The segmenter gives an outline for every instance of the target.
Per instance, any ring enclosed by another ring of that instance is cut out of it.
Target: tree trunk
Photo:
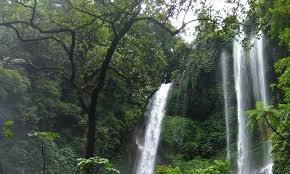
[[[85,154],[87,159],[93,157],[94,155],[95,150],[96,132],[96,124],[97,116],[96,109],[99,95],[101,92],[105,84],[106,74],[107,76],[107,70],[109,69],[109,65],[112,59],[114,53],[118,46],[119,42],[130,29],[132,26],[135,20],[131,20],[125,24],[124,28],[121,29],[119,33],[114,33],[116,34],[114,38],[111,43],[110,47],[108,49],[105,57],[103,61],[101,70],[99,72],[96,86],[93,90],[91,94],[91,99],[89,107],[87,113],[88,111],[88,120],[87,141],[86,152]],[[91,169],[87,169],[86,173],[88,174],[92,174],[93,173]]]
[[[44,144],[44,140],[41,140],[41,151],[43,162],[43,174],[46,174],[46,164],[45,153],[44,149],[45,150]]]
[[[87,140],[86,155],[85,153],[86,158],[89,158],[94,156],[95,145],[96,131],[96,107],[92,107],[94,108],[90,108],[90,112],[88,114],[88,125],[87,136]]]
[[[104,86],[105,82],[106,74],[108,68],[114,52],[117,47],[118,43],[120,39],[119,38],[115,38],[112,42],[107,52],[107,54],[103,62],[102,68],[99,74],[98,81],[97,85],[96,86],[91,95],[91,100],[90,105],[88,109],[88,123],[87,138],[86,157],[87,159],[94,156],[95,147],[96,131],[96,119],[97,121],[96,111],[97,103],[99,95]]]
[[[114,53],[118,46],[119,42],[130,29],[132,26],[134,21],[132,20],[130,21],[129,21],[119,33],[118,35],[117,32],[114,38],[111,43],[110,47],[108,49],[104,61],[103,59],[102,67],[99,73],[98,80],[95,88],[92,92],[91,96],[91,100],[88,113],[88,122],[87,141],[86,154],[86,158],[89,158],[94,156],[95,147],[96,131],[96,122],[97,118],[96,113],[97,102],[99,95],[103,88],[105,83],[105,80],[108,68],[111,61]]]

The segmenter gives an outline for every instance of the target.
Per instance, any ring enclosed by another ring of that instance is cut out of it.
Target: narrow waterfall
[[[267,141],[263,143],[261,149],[262,156],[258,157],[255,157],[254,152],[252,145],[254,144],[251,140],[251,135],[247,127],[247,116],[246,111],[254,106],[252,104],[261,101],[264,103],[264,107],[270,104],[270,98],[266,74],[266,65],[264,53],[264,40],[263,35],[259,34],[262,36],[260,39],[255,36],[250,40],[253,46],[248,52],[243,49],[242,42],[245,36],[237,37],[233,44],[234,73],[237,104],[238,129],[237,146],[238,150],[237,157],[237,174],[272,174],[272,169],[273,163],[270,157],[270,151],[271,143]],[[261,160],[262,162],[256,163],[257,160]],[[262,136],[265,130],[261,130]],[[225,85],[223,90],[226,90]]]
[[[247,71],[246,64],[245,53],[241,44],[240,44],[244,38],[243,34],[241,37],[236,37],[236,38],[233,44],[234,71],[235,84],[237,103],[238,130],[237,144],[238,152],[237,161],[238,169],[237,173],[240,174],[250,174],[250,163],[249,154],[250,140],[247,129],[247,116],[245,112],[247,106],[248,100],[247,101],[248,97],[247,98],[249,87],[245,85],[247,85]]]
[[[270,104],[270,100],[266,75],[266,71],[265,68],[266,66],[264,54],[264,38],[262,33],[260,33],[261,37],[262,38],[259,38],[253,37],[251,41],[254,46],[251,48],[250,53],[250,60],[252,79],[253,86],[255,98],[255,101],[262,101],[264,105],[264,107]],[[263,144],[263,164],[262,168],[257,170],[256,174],[272,174],[272,160],[270,157],[269,152],[270,154],[271,143],[268,141]]]
[[[224,108],[225,116],[226,130],[226,134],[227,152],[227,158],[230,159],[231,151],[230,144],[231,140],[230,123],[230,118],[229,107],[230,103],[229,92],[229,81],[230,83],[229,74],[229,57],[227,53],[223,50],[221,54],[221,60],[222,78],[223,85],[224,101]]]
[[[264,56],[264,51],[263,47],[264,47],[262,34],[259,39],[255,37],[252,38],[251,42],[253,46],[250,51],[250,60],[251,72],[252,76],[253,88],[256,102],[257,101],[261,101],[263,102],[265,106],[270,104],[269,98],[266,76]]]
[[[166,105],[169,92],[169,91],[171,87],[171,83],[167,84],[162,84],[161,86],[150,101],[148,106],[146,115],[148,116],[148,121],[146,127],[145,135],[144,139],[144,143],[138,143],[138,148],[141,152],[139,157],[137,160],[137,164],[135,173],[138,174],[153,174],[155,166],[155,162],[160,136],[162,124],[162,121],[165,115],[166,109]]]

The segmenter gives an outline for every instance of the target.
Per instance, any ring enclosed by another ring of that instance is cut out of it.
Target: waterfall
[[[254,173],[256,174],[272,174],[273,173],[272,169],[273,167],[273,163],[272,162],[270,163],[261,169],[259,169],[259,170]]]
[[[250,87],[246,86],[248,80],[246,64],[245,53],[241,44],[240,44],[244,38],[244,37],[243,33],[241,37],[236,37],[236,38],[233,44],[234,71],[235,84],[237,103],[238,130],[237,144],[238,150],[238,154],[237,161],[238,169],[237,173],[240,174],[250,174],[250,158],[249,153],[250,141],[247,129],[247,116],[245,112],[248,102],[248,96],[247,98],[249,88]]]
[[[253,46],[250,51],[250,62],[251,70],[255,99],[257,101],[262,101],[266,107],[271,102],[269,100],[269,96],[267,86],[267,84],[265,66],[263,50],[264,45],[263,42],[263,37],[262,37],[258,39],[255,37],[251,39],[251,44],[252,42]]]
[[[250,53],[250,61],[252,78],[253,86],[254,91],[255,101],[262,101],[264,105],[264,107],[270,104],[269,94],[268,89],[268,85],[266,77],[266,72],[265,68],[266,66],[264,54],[264,38],[262,32],[258,34],[262,37],[258,38],[254,37],[250,40],[254,46],[251,48]],[[259,170],[255,173],[260,174],[272,174],[272,160],[269,155],[270,151],[271,144],[268,140],[267,142],[263,144],[263,164],[262,169]]]
[[[137,164],[135,173],[138,174],[153,174],[155,166],[155,162],[160,136],[162,124],[162,121],[165,115],[166,109],[166,105],[169,92],[169,91],[171,87],[171,83],[168,84],[162,84],[161,86],[150,101],[147,110],[146,114],[148,118],[148,122],[147,122],[144,140],[144,143],[140,143],[137,136],[137,139],[135,139],[139,142],[137,144],[140,151],[140,155],[138,159],[137,160]]]
[[[263,143],[262,148],[262,157],[259,157],[259,159],[253,155],[254,151],[251,140],[251,136],[247,127],[247,117],[246,110],[250,109],[254,105],[252,104],[261,101],[264,103],[264,107],[270,104],[270,100],[267,80],[266,75],[266,65],[264,53],[264,39],[262,34],[260,32],[261,37],[260,39],[255,36],[253,36],[250,40],[253,45],[249,52],[244,50],[242,45],[242,41],[245,37],[244,34],[236,38],[233,44],[234,73],[237,104],[238,129],[237,146],[238,150],[237,157],[237,174],[272,174],[272,168],[273,164],[272,160],[269,155],[270,151],[271,143],[267,142]],[[262,159],[261,164],[255,162]],[[262,135],[266,130],[261,130]],[[224,88],[225,91],[225,85]]]
[[[221,54],[221,60],[222,78],[223,85],[224,101],[225,120],[226,126],[226,134],[227,152],[227,158],[230,159],[231,151],[230,144],[231,140],[230,123],[230,117],[229,108],[230,104],[229,91],[229,81],[230,83],[229,76],[229,68],[228,70],[229,62],[229,57],[227,53],[223,50]]]

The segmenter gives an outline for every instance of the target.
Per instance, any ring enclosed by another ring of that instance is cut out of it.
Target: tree
[[[35,64],[30,60],[26,58],[26,63],[30,65],[37,70],[54,71],[59,72],[64,80],[70,84],[72,89],[76,92],[81,106],[83,110],[88,116],[86,158],[94,157],[96,130],[96,119],[98,116],[96,109],[101,91],[104,87],[108,70],[126,78],[124,74],[111,65],[112,59],[117,57],[118,47],[121,41],[126,38],[133,25],[143,22],[147,25],[156,24],[174,36],[181,31],[187,24],[184,20],[180,28],[176,29],[170,25],[170,18],[176,15],[181,11],[187,12],[193,7],[194,3],[192,0],[186,1],[174,2],[132,0],[110,1],[69,0],[61,1],[56,0],[52,1],[46,0],[42,1],[32,0],[24,1],[5,1],[0,3],[3,10],[2,19],[0,25],[10,29],[14,31],[19,39],[24,42],[30,42],[43,43],[56,50],[62,49],[58,54],[62,59],[57,67],[43,67]],[[189,22],[197,20],[212,20],[207,18],[195,19]],[[139,38],[135,36],[132,38]]]

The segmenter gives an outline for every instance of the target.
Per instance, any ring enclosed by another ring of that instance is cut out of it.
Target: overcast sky
[[[222,17],[226,17],[226,13],[229,13],[235,7],[235,3],[228,3],[229,0],[207,0],[206,2],[207,6],[212,6],[212,7],[213,10],[211,14],[214,15],[212,16],[217,15]],[[185,30],[186,30],[186,32],[181,34],[184,39],[188,42],[192,41],[194,38],[194,29],[198,24],[198,22],[191,22],[193,23],[188,24]],[[184,16],[180,15],[179,18],[172,20],[173,25],[177,26],[175,27],[179,27],[182,25],[182,21],[183,17]],[[185,18],[185,21],[190,21],[197,18],[193,11],[189,13],[188,13]],[[195,9],[199,9],[201,8],[201,4],[200,1],[202,0],[197,0],[195,5]],[[239,0],[241,4],[244,4],[246,8],[248,7],[247,4],[247,0]],[[235,0],[230,0],[233,1]],[[219,14],[217,13],[220,12]]]

